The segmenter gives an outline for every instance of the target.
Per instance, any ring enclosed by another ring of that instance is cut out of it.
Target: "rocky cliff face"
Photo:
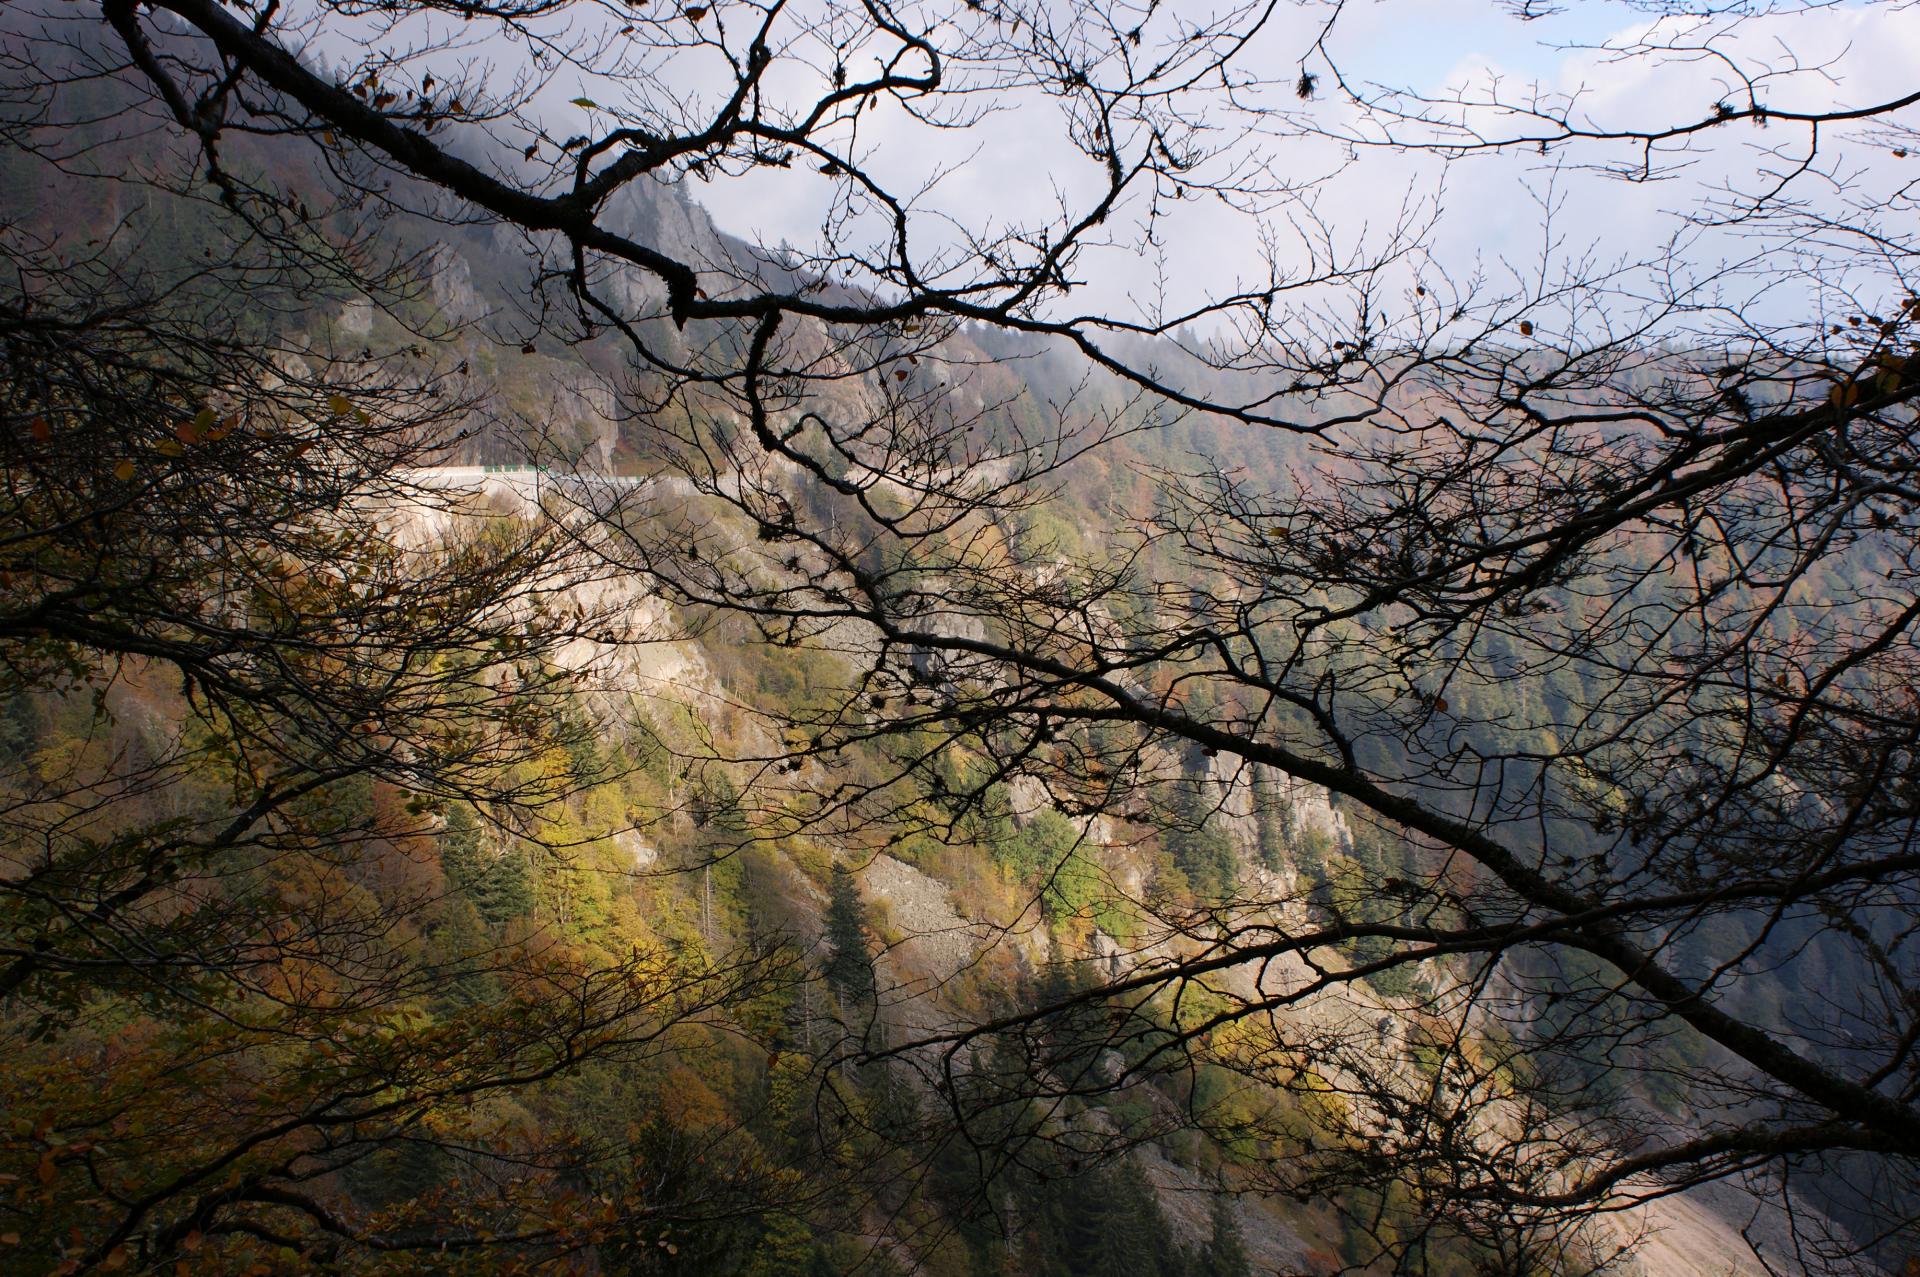
[[[1262,764],[1241,763],[1217,757],[1204,760],[1207,809],[1216,811],[1221,827],[1233,838],[1245,862],[1258,863],[1305,848],[1344,854],[1352,850],[1352,833],[1344,814],[1334,807],[1329,790]]]

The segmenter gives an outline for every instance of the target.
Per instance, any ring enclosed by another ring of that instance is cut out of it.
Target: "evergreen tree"
[[[1252,788],[1256,829],[1256,851],[1259,864],[1269,871],[1278,871],[1285,865],[1292,840],[1290,807],[1277,793],[1269,769],[1254,768]]]
[[[525,856],[514,851],[498,855],[485,846],[480,826],[469,808],[457,803],[450,812],[441,844],[441,865],[450,886],[467,897],[487,924],[496,924],[533,911],[534,895],[531,868]]]
[[[470,887],[484,875],[486,857],[482,849],[481,831],[472,811],[466,805],[455,803],[448,812],[439,847],[442,870],[450,887],[471,897]]]
[[[487,969],[486,954],[491,944],[485,921],[470,898],[456,890],[440,902],[426,928],[427,952],[447,972],[435,991],[433,1005],[437,1014],[457,1014],[465,1008],[489,1006],[502,994],[498,977]]]
[[[1251,1270],[1230,1198],[1222,1194],[1215,1197],[1213,1202],[1211,1235],[1201,1256],[1198,1271],[1201,1277],[1248,1277]]]
[[[794,1277],[812,1271],[819,1253],[812,1231],[804,1221],[788,1215],[775,1215],[768,1218],[745,1269],[746,1277]]]
[[[846,1007],[860,1006],[873,1000],[876,989],[874,967],[865,940],[865,912],[851,873],[844,865],[835,864],[832,871],[825,934],[829,955],[823,973],[828,984]]]
[[[1239,859],[1232,840],[1220,827],[1199,781],[1195,779],[1179,787],[1174,796],[1174,826],[1166,831],[1163,842],[1175,865],[1186,877],[1196,897],[1204,899],[1219,899],[1231,895],[1237,882]]]
[[[1144,1277],[1188,1277],[1188,1254],[1179,1246],[1154,1191],[1137,1163],[1125,1160],[1117,1165],[1086,1170],[1052,1164],[1049,1176],[1033,1184],[1026,1204],[1032,1213],[1028,1228],[1028,1270],[1060,1277],[1105,1277],[1120,1272]]]

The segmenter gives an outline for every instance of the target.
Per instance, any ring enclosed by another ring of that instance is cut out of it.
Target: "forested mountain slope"
[[[76,25],[59,94],[15,92],[4,163],[6,449],[0,748],[1,995],[0,1265],[12,1272],[1150,1273],[1801,1272],[1813,1237],[1865,1273],[1905,1257],[1875,1230],[1906,1201],[1840,1153],[1758,1200],[1740,1179],[1775,1165],[1735,1140],[1685,1197],[1657,1158],[1607,1188],[1598,1218],[1557,1201],[1607,1156],[1705,1141],[1772,1101],[1737,1055],[1648,1004],[1601,959],[1552,949],[1497,882],[1415,824],[1182,725],[1268,732],[1334,773],[1312,696],[1288,702],[1246,671],[1298,667],[1359,723],[1347,762],[1477,829],[1537,831],[1541,864],[1677,898],[1644,929],[1685,978],[1733,973],[1711,1000],[1827,1063],[1871,1056],[1799,1004],[1815,988],[1841,1011],[1902,963],[1903,924],[1884,900],[1828,935],[1802,911],[1715,912],[1719,882],[1678,882],[1642,848],[1669,837],[1729,748],[1709,721],[1647,709],[1675,763],[1652,791],[1609,771],[1641,740],[1599,706],[1610,647],[1547,660],[1504,633],[1449,633],[1427,648],[1375,615],[1346,614],[1283,650],[1281,612],[1340,603],[1297,587],[1281,545],[1339,566],[1418,551],[1287,504],[1390,482],[1393,439],[1440,410],[1415,377],[1362,408],[1349,387],[1289,389],[1329,434],[1261,432],[1149,398],[1057,342],[970,325],[856,335],[796,322],[783,334],[817,376],[770,425],[567,312],[564,246],[448,206],[441,222],[367,194],[408,177],[261,132],[221,152],[269,204],[201,182],[194,152],[136,127],[151,101],[89,63],[93,35]],[[839,289],[713,227],[686,187],[626,185],[603,218],[617,232],[699,262],[714,297],[745,280]],[[1637,660],[1689,651],[1686,625],[1643,647],[1569,572],[1526,601]],[[1138,338],[1185,394],[1242,403],[1276,388]],[[1843,600],[1881,587],[1899,547],[1864,537],[1805,587]],[[1684,573],[1624,538],[1600,557],[1649,615]],[[689,358],[744,340],[737,327],[649,316],[650,349]],[[1694,355],[1647,344],[1592,399],[1687,379]],[[1752,800],[1788,826],[1835,798],[1785,770]],[[665,295],[640,272],[606,265],[600,291],[645,312]],[[1786,651],[1821,627],[1822,604],[1765,630]],[[1134,724],[1101,713],[1094,697],[1145,707]],[[807,415],[866,423],[837,439]]]

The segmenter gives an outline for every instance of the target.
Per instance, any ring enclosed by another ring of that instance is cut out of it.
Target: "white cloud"
[[[1560,199],[1555,229],[1562,254],[1647,255],[1717,183],[1751,186],[1789,160],[1805,132],[1779,122],[1764,130],[1743,124],[1704,134],[1674,181],[1634,185],[1555,169],[1599,157],[1631,159],[1631,147],[1582,147],[1467,161],[1443,175],[1440,165],[1369,149],[1352,162],[1324,140],[1266,138],[1278,174],[1311,185],[1312,207],[1346,245],[1379,240],[1406,201],[1444,196],[1445,215],[1432,244],[1447,268],[1464,274],[1482,257],[1536,262],[1543,242],[1539,200],[1551,189]],[[1577,97],[1582,112],[1597,121],[1640,125],[1698,116],[1735,88],[1727,68],[1715,62],[1611,62],[1596,52],[1555,46],[1617,39],[1648,26],[1632,6],[1583,0],[1549,21],[1521,22],[1492,0],[1347,0],[1328,46],[1353,84],[1404,84],[1430,94],[1498,79],[1509,92],[1534,84]],[[859,154],[894,191],[912,191],[941,171],[946,176],[915,200],[914,242],[926,256],[957,239],[955,226],[981,233],[1053,217],[1057,191],[1081,206],[1101,184],[1098,167],[1068,143],[1057,101],[1029,92],[964,131],[932,130],[890,102],[860,118]],[[1903,5],[1800,6],[1745,23],[1721,44],[1742,66],[1777,65],[1790,49],[1804,69],[1766,85],[1775,109],[1860,105],[1905,92],[1920,58],[1920,24]],[[1161,227],[1165,255],[1142,251],[1136,237],[1142,203],[1122,210],[1105,228],[1118,243],[1083,258],[1081,306],[1122,310],[1165,280],[1173,309],[1259,276],[1262,233],[1277,234],[1285,265],[1303,270],[1308,255],[1290,235],[1286,206],[1261,219],[1203,199],[1175,207]],[[836,187],[833,180],[804,165],[689,186],[722,227],[758,243],[814,244]],[[1272,78],[1267,105],[1295,110],[1291,81],[1303,65],[1328,76],[1311,48],[1329,9],[1308,3],[1278,6],[1272,25],[1246,53],[1247,65]],[[1836,173],[1855,179],[1868,203],[1920,168],[1920,158],[1903,166],[1882,148],[1845,148],[1831,131],[1823,140]],[[629,85],[662,100],[691,100],[725,80],[677,55]],[[617,103],[619,86],[595,86],[563,72],[542,97],[540,107],[563,136],[580,123],[574,95]],[[483,41],[473,53],[494,57],[504,72],[525,57],[525,47]],[[1746,241],[1706,239],[1692,249],[1703,261],[1752,248]],[[1323,82],[1320,99],[1304,108],[1333,125],[1347,114]],[[1190,22],[1197,0],[1165,0],[1166,11]],[[1838,192],[1809,179],[1806,195],[1838,202]],[[809,87],[804,69],[783,87],[797,94]]]

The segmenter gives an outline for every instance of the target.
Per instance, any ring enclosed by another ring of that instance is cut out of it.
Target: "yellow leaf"
[[[181,455],[183,448],[180,442],[175,439],[165,439],[155,445],[155,451],[166,457],[176,457]]]
[[[351,411],[353,406],[350,400],[341,395],[336,394],[329,397],[328,404],[330,411],[336,416],[345,416]]]
[[[137,466],[130,460],[123,460],[116,465],[113,473],[119,481],[130,481],[135,475]]]

